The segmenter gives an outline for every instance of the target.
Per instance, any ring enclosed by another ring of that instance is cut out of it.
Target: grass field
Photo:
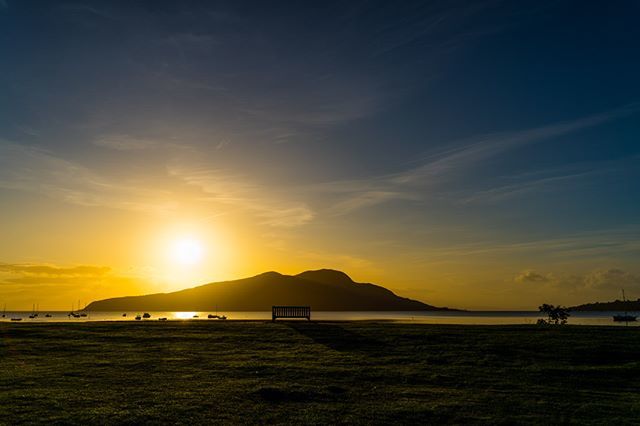
[[[201,424],[206,423],[376,423],[476,423],[509,424],[517,423],[636,424],[640,418],[640,329],[583,327],[539,328],[535,326],[455,326],[360,322],[222,322],[186,321],[178,322],[39,324],[0,324],[0,423],[111,423],[116,424],[165,423]]]

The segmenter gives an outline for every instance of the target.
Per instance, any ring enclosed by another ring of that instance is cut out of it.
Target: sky
[[[321,268],[341,269],[358,282],[373,282],[429,304],[469,309],[535,309],[540,303],[574,304],[619,298],[622,286],[632,300],[640,297],[640,35],[639,2],[542,1],[348,1],[301,2],[297,1],[64,1],[0,0],[0,303],[10,309],[65,309],[101,298],[177,290],[209,282],[241,278],[272,270],[290,274]]]

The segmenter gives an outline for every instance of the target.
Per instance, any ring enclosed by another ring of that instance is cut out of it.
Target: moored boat
[[[637,321],[637,316],[628,314],[625,310],[624,315],[614,315],[613,317],[613,321],[616,322],[633,322]],[[625,294],[624,289],[622,289],[623,303],[626,303],[626,298]]]

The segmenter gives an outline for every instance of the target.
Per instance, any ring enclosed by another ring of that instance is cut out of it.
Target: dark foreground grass
[[[34,324],[0,324],[0,423],[128,424],[157,423],[207,424],[212,423],[328,423],[409,423],[413,424],[468,423],[511,424],[516,423],[635,424],[640,418],[640,329],[583,327],[543,328],[532,326],[455,326],[357,322],[282,322],[193,322]]]

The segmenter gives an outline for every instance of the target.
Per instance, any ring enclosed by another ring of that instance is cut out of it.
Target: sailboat
[[[618,322],[632,322],[637,321],[637,316],[631,315],[630,316],[626,310],[624,314],[625,315],[614,315],[613,317],[613,321]],[[622,288],[623,303],[626,303],[626,299],[624,291]]]
[[[76,313],[75,310],[75,306],[72,302],[72,308],[71,312],[68,315],[68,317],[79,318],[80,316],[80,314]],[[79,306],[78,307],[79,309]]]
[[[36,305],[34,303],[32,306],[32,314],[30,315],[29,316],[30,319],[33,319],[37,317],[36,309]]]

